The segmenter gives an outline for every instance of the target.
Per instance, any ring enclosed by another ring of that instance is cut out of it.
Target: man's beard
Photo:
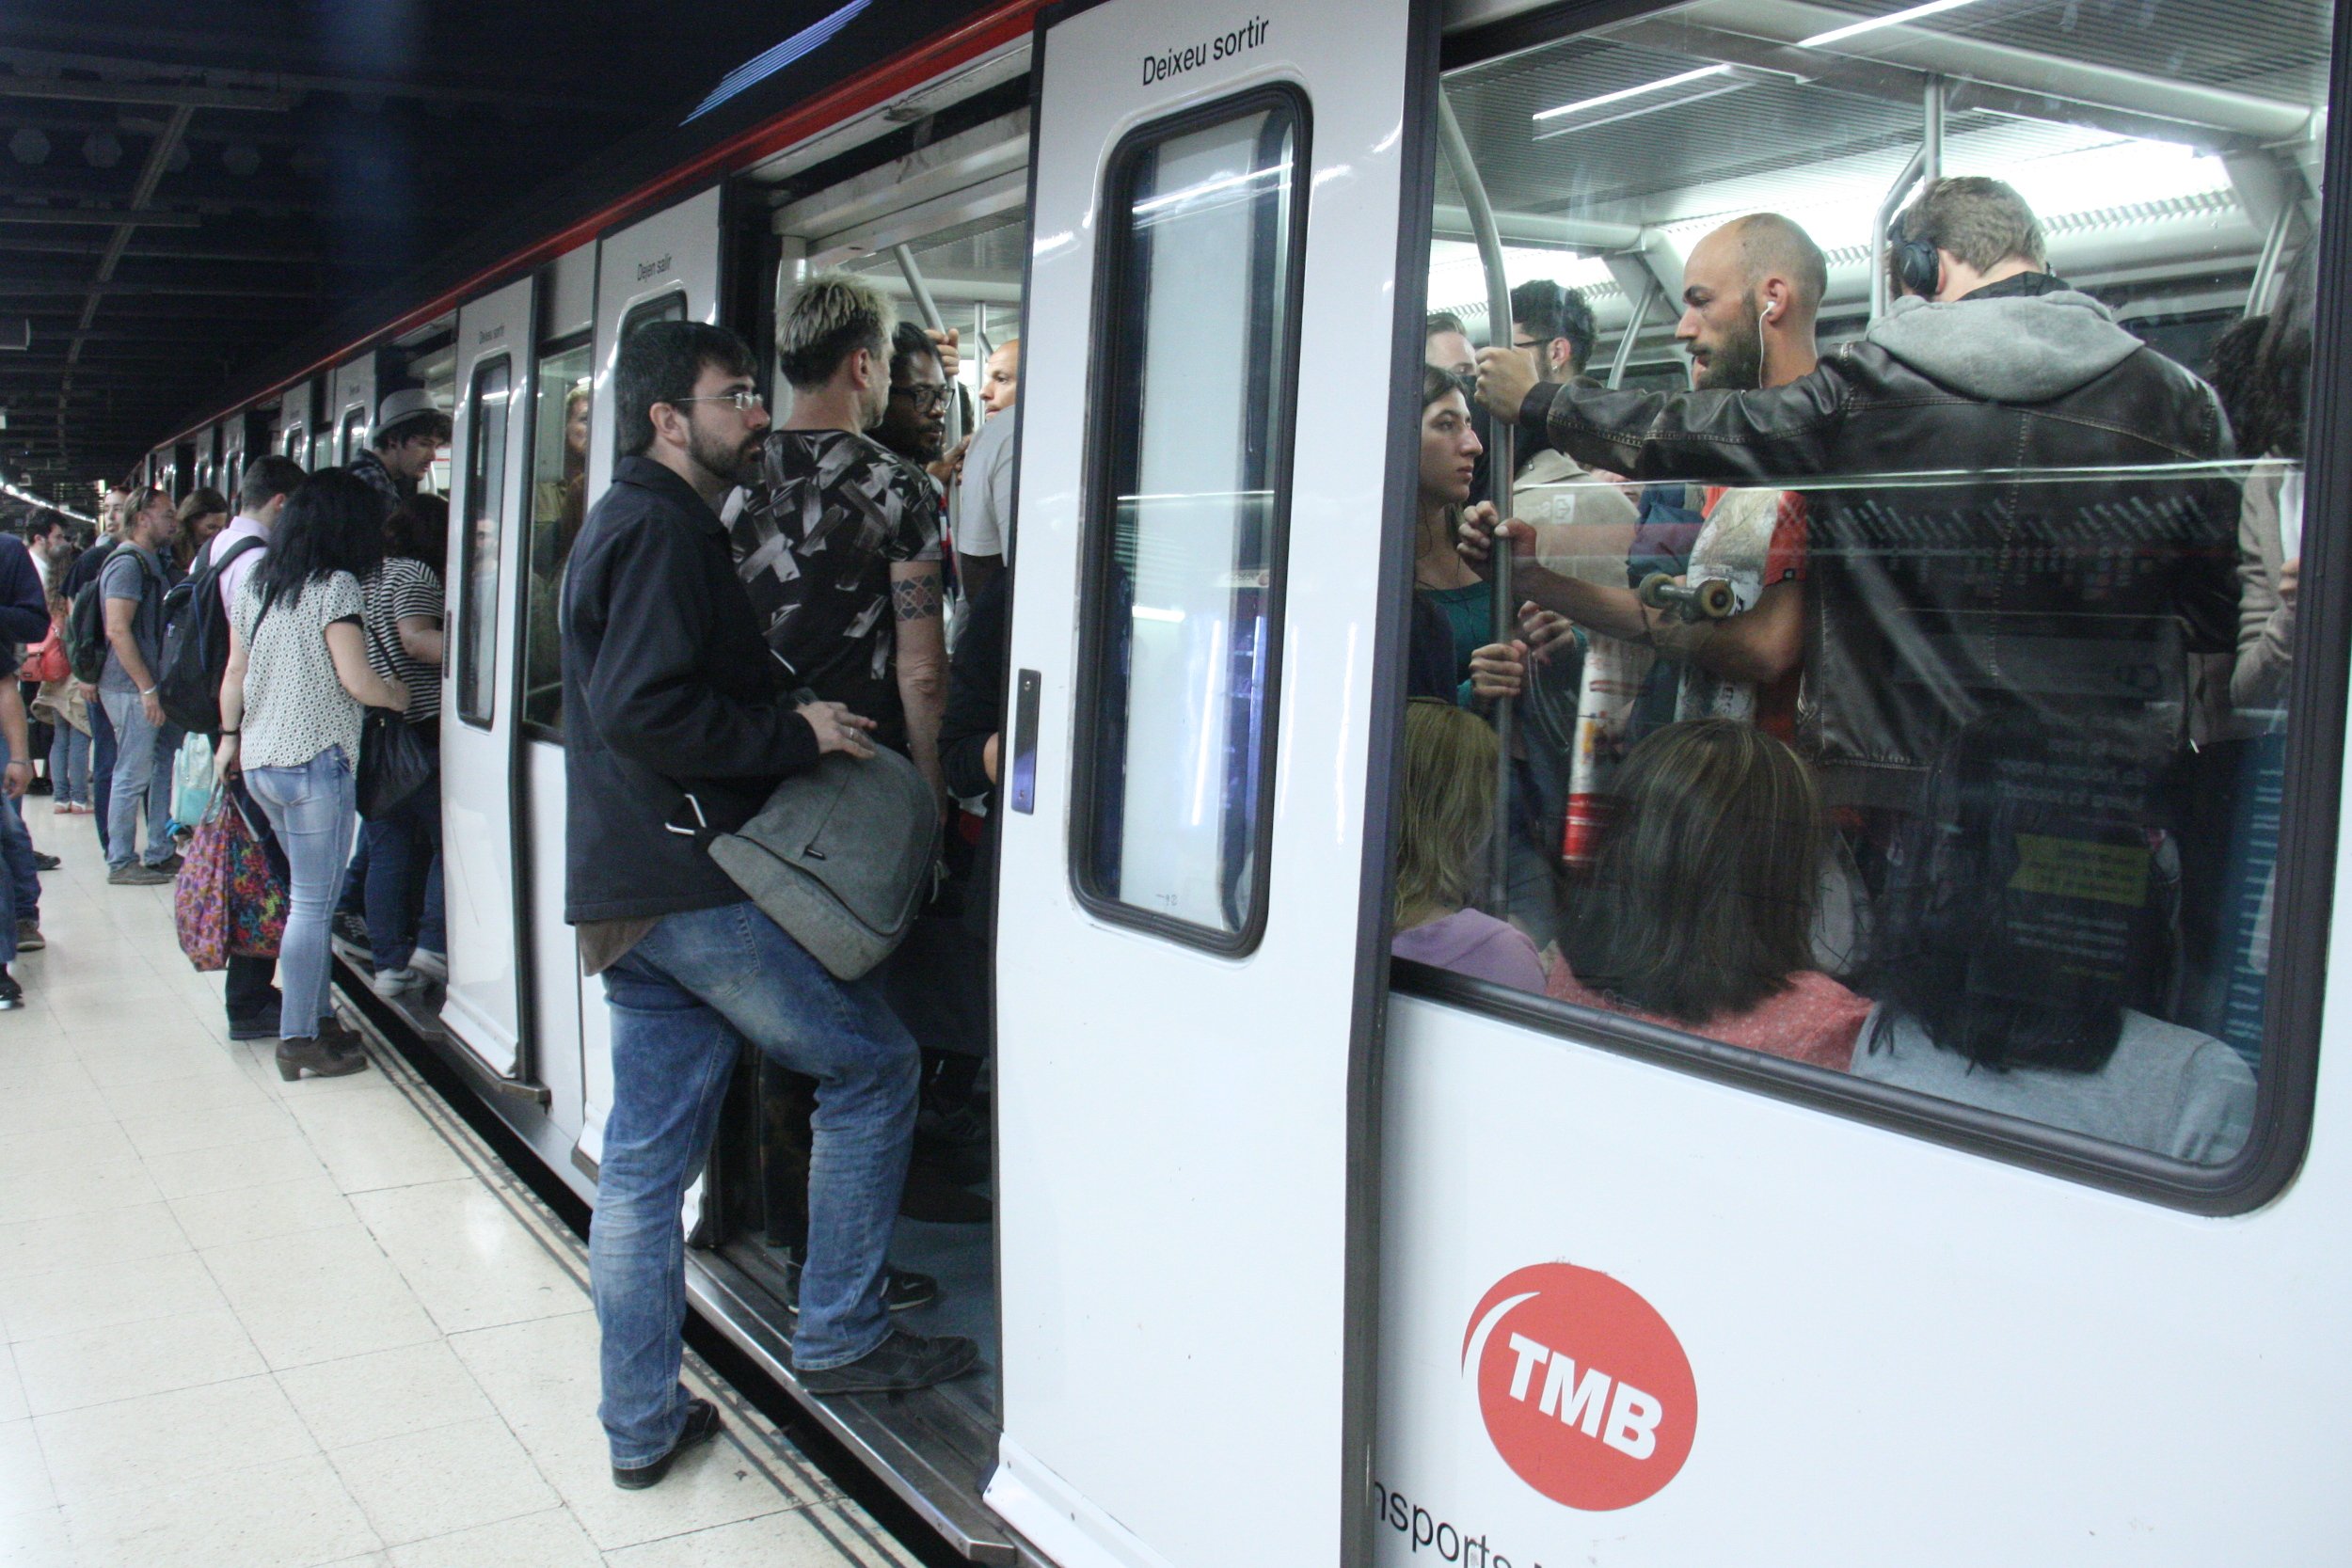
[[[747,484],[755,481],[760,437],[753,436],[737,446],[730,446],[715,438],[707,436],[698,424],[690,427],[689,455],[698,465],[716,477],[734,484]]]
[[[1711,352],[1708,361],[1694,383],[1701,389],[1752,390],[1760,388],[1763,356],[1760,332],[1751,300],[1738,324],[1724,335],[1723,342]]]

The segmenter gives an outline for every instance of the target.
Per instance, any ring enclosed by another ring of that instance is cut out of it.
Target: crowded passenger
[[[2246,484],[2239,520],[2239,622],[2229,690],[2232,705],[2242,712],[2269,712],[2283,706],[2292,650],[2304,522],[2304,432],[2311,357],[2315,272],[2310,254],[2288,273],[2272,311],[2242,324],[2252,330],[2244,372],[2221,383],[2240,453],[2257,460]]]
[[[447,559],[448,504],[436,496],[417,495],[401,501],[386,521],[384,560],[363,582],[363,626],[369,661],[378,677],[405,688],[411,696],[405,717],[435,764],[428,778],[388,810],[367,818],[363,828],[368,856],[363,895],[374,990],[389,998],[448,977],[442,898],[439,698],[444,656],[442,564]]]
[[[103,856],[109,856],[112,777],[117,762],[117,737],[95,680],[79,680],[92,729],[91,764],[93,819]],[[119,546],[121,531],[127,520],[131,493],[127,486],[112,486],[101,500],[97,536],[76,558],[67,573],[63,592],[70,605],[79,602],[83,591],[96,583],[107,559]]]
[[[62,576],[70,566],[76,550],[74,535],[64,517],[53,510],[35,510],[25,524],[24,538],[40,578],[45,601],[60,592]]]
[[[546,542],[546,559],[534,561],[534,568],[551,577],[562,568],[584,518],[586,472],[591,431],[592,387],[584,381],[569,388],[564,397],[562,459],[559,474],[537,481],[534,493],[533,521],[547,527],[534,535]]]
[[[413,388],[388,392],[379,403],[370,446],[349,461],[349,471],[367,484],[378,496],[385,515],[403,499],[414,494],[448,445],[453,423],[426,389]]]
[[[284,852],[288,868],[287,912],[279,951],[280,1006],[277,1065],[284,1080],[357,1073],[368,1065],[358,1037],[333,1016],[328,992],[330,916],[357,827],[355,779],[365,707],[405,711],[409,689],[376,674],[365,653],[363,583],[384,556],[381,499],[366,482],[345,471],[327,470],[304,481],[287,499],[268,540],[238,591],[230,620],[230,648],[220,698],[222,727],[215,763],[220,776],[240,775]]]
[[[49,762],[53,814],[60,816],[89,815],[93,812],[90,700],[84,685],[73,678],[69,668],[62,675],[40,683],[31,711],[52,728]],[[50,599],[53,635],[60,639],[71,612],[70,603],[61,595]]]
[[[967,601],[977,602],[993,578],[1009,566],[1012,559],[1014,433],[1021,344],[1015,338],[997,346],[985,360],[981,400],[987,418],[966,451],[958,495],[955,545],[959,578]]]
[[[189,574],[199,554],[230,520],[230,503],[218,490],[200,485],[183,498],[177,509],[179,528],[173,549],[171,564],[175,582]]]
[[[1471,907],[1495,826],[1491,783],[1500,754],[1493,729],[1450,701],[1417,696],[1407,703],[1391,952],[1394,956],[1529,991],[1544,990],[1544,972],[1532,941],[1517,927]]]
[[[1474,351],[1460,317],[1449,311],[1431,312],[1425,320],[1424,341],[1426,365],[1462,381],[1466,388],[1475,380],[1477,367]]]
[[[1454,377],[1430,367],[1423,371],[1420,422],[1418,513],[1414,546],[1415,605],[1408,683],[1412,695],[1457,700],[1466,695],[1471,654],[1490,640],[1493,594],[1486,578],[1466,562],[1454,545],[1470,502],[1478,459],[1485,449],[1472,427],[1469,404]]]
[[[1808,768],[1786,743],[1743,721],[1708,719],[1667,725],[1633,747],[1616,779],[1616,807],[1600,827],[1590,883],[1568,911],[1548,990],[1555,999],[1673,1025],[1717,1040],[1824,1068],[1845,1069],[1870,1004],[1816,967],[1811,943],[1824,828],[1821,800]]]
[[[274,530],[290,496],[304,483],[304,471],[293,458],[265,453],[250,462],[241,480],[236,515],[218,534],[198,563],[199,572],[217,565],[215,580],[222,609],[233,626],[236,601],[265,554]],[[276,959],[230,952],[227,955],[224,1001],[228,1037],[232,1040],[278,1039],[282,994],[273,981]],[[227,785],[241,806],[251,801],[241,781],[230,780]],[[257,803],[251,814],[262,816]]]
[[[2240,1148],[2250,1129],[2257,1085],[2243,1058],[2219,1041],[2137,1009],[2159,963],[2167,902],[2153,863],[2145,737],[2128,726],[2086,726],[2062,736],[2013,716],[1974,721],[1958,735],[1929,783],[1924,812],[1905,832],[1899,886],[1884,899],[1866,987],[1881,1003],[1852,1064],[1856,1075],[2199,1164],[2222,1164]]]
[[[564,581],[563,620],[567,804],[565,919],[577,927],[583,972],[602,976],[612,1018],[612,1102],[605,1129],[591,1243],[592,1281],[602,1340],[602,1417],[617,1485],[634,1489],[659,1482],[680,1452],[717,1434],[718,1412],[679,1386],[684,1291],[681,1198],[704,1164],[734,1064],[745,1043],[819,1083],[792,1362],[803,1386],[825,1394],[914,1388],[961,1374],[977,1355],[970,1340],[921,1338],[891,1328],[883,1270],[912,1133],[920,1055],[871,977],[842,983],[756,907],[704,851],[707,833],[741,826],[781,781],[832,752],[868,756],[874,722],[839,702],[795,695],[812,673],[779,668],[715,510],[734,487],[760,478],[766,425],[749,349],[730,332],[696,323],[655,323],[621,344],[613,372],[621,461],[582,529]],[[780,331],[787,373],[851,421],[837,442],[817,430],[794,437],[833,480],[870,466],[851,441],[886,394],[888,313],[864,309],[867,294],[825,279],[796,302]],[[873,495],[836,492],[854,515]]]
[[[166,492],[150,489],[134,498],[119,546],[107,557],[99,578],[106,651],[97,689],[116,743],[115,768],[109,789],[110,818],[105,843],[110,885],[157,885],[170,882],[180,864],[170,832],[171,754],[166,744],[169,727],[155,689],[164,634],[164,599],[172,580],[167,559],[180,528],[178,514]],[[143,855],[137,841],[143,807],[148,842]]]
[[[8,746],[8,760],[0,777],[0,794],[9,814],[20,811],[22,799],[32,778],[31,752],[25,706],[16,682],[0,680],[0,739]],[[0,1010],[11,1010],[24,1006],[23,983],[10,973],[20,948],[20,933],[24,922],[31,919],[19,901],[17,877],[0,875]]]
[[[2023,706],[2058,726],[2084,713],[2127,706],[2151,721],[2183,712],[2184,637],[2190,651],[2227,649],[2236,610],[2228,544],[2237,499],[2226,480],[2146,470],[2224,456],[2228,434],[2210,388],[2114,324],[2111,309],[2049,274],[2040,223],[2012,188],[1968,176],[1935,181],[1899,219],[1885,263],[1904,297],[1856,343],[1792,380],[1759,390],[1620,391],[1539,384],[1521,355],[1481,352],[1480,394],[1489,408],[1583,460],[1635,476],[1749,484],[1839,479],[1806,484],[1809,570],[1805,600],[1812,702],[1797,729],[1836,801],[1907,808],[1928,764],[1956,727],[1988,707]],[[2120,541],[2110,519],[2129,511],[2140,519],[2130,539]],[[1853,481],[1934,473],[1896,483]]]

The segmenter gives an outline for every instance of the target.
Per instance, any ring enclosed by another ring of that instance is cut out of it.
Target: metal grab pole
[[[1462,195],[1487,286],[1487,346],[1509,349],[1512,343],[1512,310],[1499,230],[1486,191],[1451,104],[1441,88],[1438,101],[1439,148]],[[1490,834],[1487,900],[1490,913],[1507,919],[1509,905],[1509,864],[1514,703],[1508,698],[1497,700],[1492,716],[1500,752],[1494,786],[1494,813]],[[1516,436],[1515,415],[1491,420],[1488,467],[1490,494],[1500,518],[1512,517]],[[1517,626],[1510,549],[1499,545],[1489,555],[1488,577],[1492,594],[1490,636],[1498,643],[1510,643]]]
[[[1607,382],[1608,388],[1613,390],[1619,389],[1629,364],[1639,333],[1645,321],[1650,306],[1663,292],[1654,279],[1632,303],[1626,328],[1613,356]]]
[[[916,304],[917,311],[929,330],[944,334],[946,329],[944,318],[909,246],[902,243],[892,246],[892,255],[898,263]],[[947,389],[946,417],[946,446],[951,451],[961,436],[961,402],[955,394],[955,383],[950,382]]]

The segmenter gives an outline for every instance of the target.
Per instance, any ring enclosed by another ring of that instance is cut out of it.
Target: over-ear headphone
[[[1926,241],[1910,238],[1903,231],[1907,226],[1899,222],[1890,237],[1895,278],[1909,292],[1924,296],[1933,296],[1941,280],[1941,258],[1935,245]]]

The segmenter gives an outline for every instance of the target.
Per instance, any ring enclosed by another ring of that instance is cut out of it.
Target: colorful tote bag
[[[215,791],[196,830],[175,886],[175,918],[181,946],[196,969],[206,972],[225,968],[229,957],[275,958],[281,939],[287,912],[286,883],[272,864],[262,836],[267,830],[248,819],[247,809],[225,787]]]

